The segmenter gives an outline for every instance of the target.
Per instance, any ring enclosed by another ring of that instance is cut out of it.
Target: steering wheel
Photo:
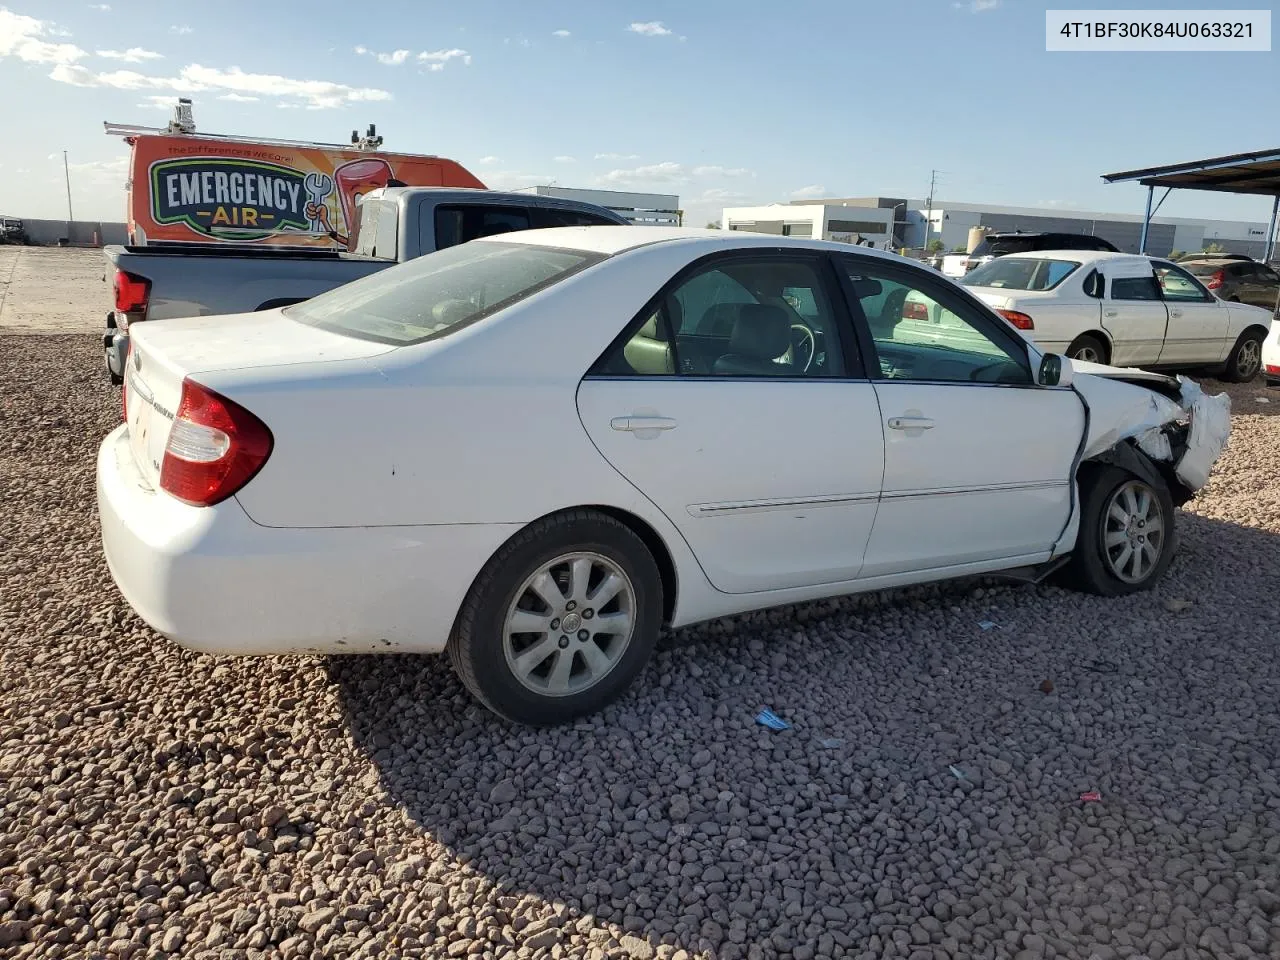
[[[970,373],[968,379],[971,381],[977,381],[986,382],[981,375],[988,371],[1001,368],[1007,366],[1007,361],[1003,360],[999,360],[982,366],[975,369]],[[990,381],[994,383],[1000,381]]]
[[[804,360],[800,372],[807,373],[812,365],[816,356],[817,350],[816,338],[812,329],[805,324],[793,321],[790,328],[793,333],[792,343],[789,347],[787,353],[790,357],[790,361],[794,366],[797,353],[803,354]],[[797,332],[801,335],[798,339],[793,335]]]

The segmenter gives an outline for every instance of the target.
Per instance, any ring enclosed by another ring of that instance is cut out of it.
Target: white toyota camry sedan
[[[1229,404],[1183,379],[1072,362],[1039,350],[966,289],[906,259],[844,244],[718,231],[588,226],[534,231],[470,242],[409,262],[280,311],[152,322],[137,328],[126,369],[125,422],[104,439],[96,468],[105,557],[124,596],[152,627],[185,646],[218,654],[448,652],[464,683],[489,708],[520,723],[556,723],[597,709],[620,694],[644,667],[660,629],[757,608],[951,577],[1014,570],[1032,579],[1055,573],[1092,592],[1114,596],[1150,587],[1173,554],[1175,509],[1203,485],[1229,433]],[[908,297],[945,316],[946,338],[932,321],[902,316]]]

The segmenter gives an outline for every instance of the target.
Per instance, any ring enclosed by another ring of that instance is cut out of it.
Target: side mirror
[[[1037,384],[1046,387],[1065,387],[1071,384],[1073,377],[1073,367],[1070,359],[1056,354],[1045,354],[1042,358],[1037,377]]]

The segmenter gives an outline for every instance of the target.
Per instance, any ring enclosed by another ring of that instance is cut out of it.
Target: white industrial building
[[[796,203],[724,209],[721,222],[723,229],[856,243],[867,243],[882,248],[892,245],[895,209],[843,204],[839,201],[806,201]]]
[[[1139,252],[1143,215],[978,204],[879,197],[817,199],[723,210],[722,226],[726,229],[857,242],[861,238],[880,248],[923,247],[933,240],[941,240],[944,250],[965,249],[971,227],[983,227],[995,232],[1020,230],[1080,233],[1102,237],[1124,252]],[[1151,219],[1146,251],[1162,257],[1174,251],[1195,252],[1217,243],[1224,251],[1262,257],[1265,249],[1267,226],[1266,221],[1235,221],[1163,217]]]
[[[519,189],[515,192],[573,200],[595,204],[616,212],[636,225],[677,226],[681,225],[683,213],[679,206],[679,196],[563,187],[547,185]]]

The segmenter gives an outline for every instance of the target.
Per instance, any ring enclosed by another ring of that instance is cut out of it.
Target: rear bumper
[[[477,572],[519,525],[492,524],[362,528],[285,529],[260,526],[250,519],[234,497],[212,507],[192,507],[152,489],[135,465],[124,424],[106,437],[97,456],[97,493],[104,552],[112,576],[128,603],[152,628],[187,648],[218,654],[303,654],[377,652],[442,652],[457,611]]]

